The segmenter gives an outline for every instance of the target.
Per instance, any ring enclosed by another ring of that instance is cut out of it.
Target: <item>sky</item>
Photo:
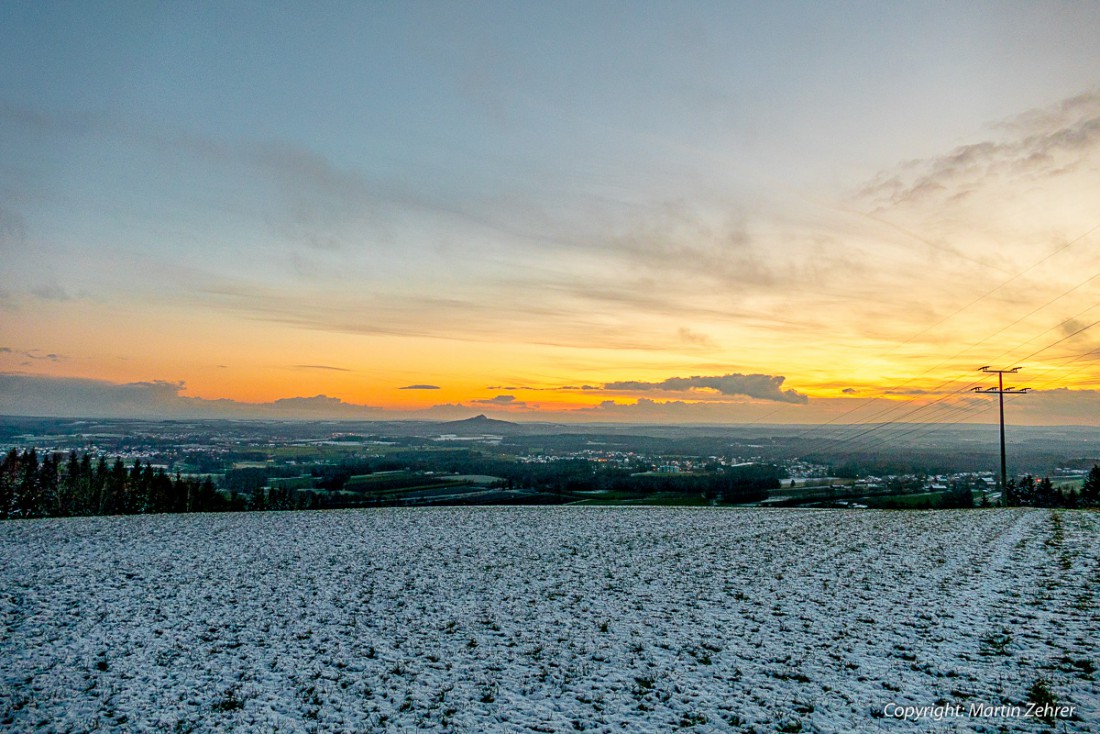
[[[863,3],[483,2],[80,3],[27,1],[0,6],[0,415],[454,419],[481,413],[510,420],[718,423],[990,422],[996,399],[970,391],[995,382],[978,367],[1023,368],[1009,382],[1035,391],[1009,400],[1009,423],[1100,424],[1100,280],[1100,4],[1082,2]]]

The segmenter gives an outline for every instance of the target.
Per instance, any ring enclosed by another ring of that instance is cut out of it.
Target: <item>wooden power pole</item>
[[[1031,388],[1004,387],[1003,375],[1008,374],[1015,374],[1022,368],[1016,367],[1009,370],[1000,370],[992,369],[988,366],[984,366],[978,369],[982,372],[998,374],[998,386],[986,388],[977,387],[973,388],[974,392],[986,394],[998,394],[999,398],[1000,436],[1000,486],[1003,501],[1007,480],[1004,416],[1004,394],[1023,394],[1028,392]]]

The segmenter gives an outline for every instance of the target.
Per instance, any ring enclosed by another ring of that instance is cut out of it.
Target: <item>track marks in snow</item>
[[[1010,510],[910,512],[630,508],[435,508],[361,511],[41,520],[0,524],[3,687],[0,692],[1,726],[39,732],[121,731],[328,732],[388,731],[783,731],[896,731],[901,723],[880,717],[884,704],[1022,703],[1035,679],[1044,678],[1062,702],[1078,706],[1079,720],[1059,723],[1068,731],[1090,731],[1097,720],[1096,598],[1100,595],[1100,531],[1095,513]],[[1035,731],[1035,721],[958,719],[936,725],[947,731]]]

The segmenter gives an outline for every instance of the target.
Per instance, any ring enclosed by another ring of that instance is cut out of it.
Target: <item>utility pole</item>
[[[1004,388],[1003,374],[1015,374],[1022,368],[1016,367],[1009,370],[998,370],[992,369],[988,366],[979,367],[980,372],[998,374],[998,386],[987,388],[975,387],[972,391],[985,394],[998,394],[1000,411],[1000,486],[1003,502],[1007,479],[1005,439],[1004,416],[1004,394],[1026,394],[1031,388],[1020,388],[1012,387]]]

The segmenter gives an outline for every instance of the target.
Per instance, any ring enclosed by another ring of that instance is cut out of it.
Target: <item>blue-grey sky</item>
[[[792,419],[821,419],[813,406],[914,378],[1027,314],[1016,333],[1028,338],[1085,313],[1089,289],[1044,307],[1095,267],[1095,237],[1033,270],[1036,259],[1090,230],[1098,188],[1096,120],[1100,109],[1100,5],[1093,3],[518,3],[106,3],[13,2],[0,5],[0,277],[0,372],[40,377],[177,385],[186,397],[260,402],[325,393],[349,402],[402,411],[480,401],[537,412],[600,404],[573,385],[661,384],[693,376],[713,382],[729,375],[786,376],[787,386],[811,398]],[[704,386],[668,395],[733,420],[754,407]],[[485,385],[525,385],[551,393],[502,402]],[[1021,356],[1008,336],[957,359],[964,365],[990,352]],[[653,404],[654,394],[620,391],[620,405]],[[1017,276],[1012,286],[971,307],[968,299]],[[943,320],[933,342],[922,330]],[[397,392],[412,383],[441,389]]]

